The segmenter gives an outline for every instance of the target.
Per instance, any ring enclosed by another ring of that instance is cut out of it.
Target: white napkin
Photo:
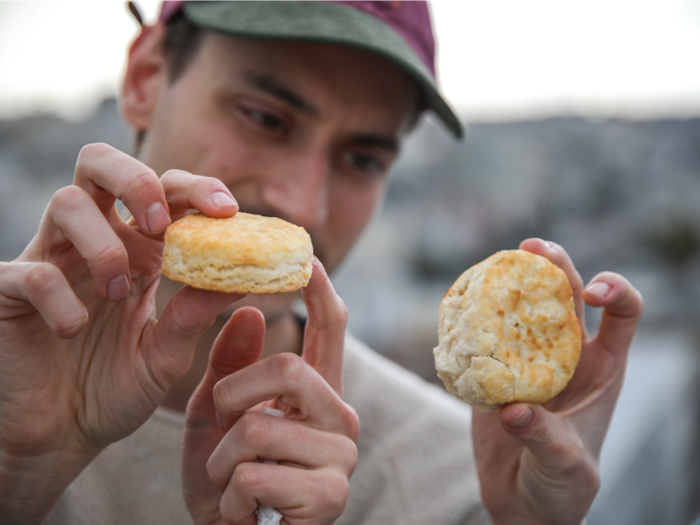
[[[259,505],[255,512],[258,519],[258,525],[278,525],[283,516],[281,513],[274,508],[264,505]],[[277,417],[284,418],[285,412],[281,410],[265,407],[263,409],[263,413]],[[277,461],[271,460],[257,460],[266,464],[277,464]]]

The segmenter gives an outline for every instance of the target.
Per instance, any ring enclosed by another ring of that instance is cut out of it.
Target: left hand
[[[258,362],[263,345],[265,324],[262,314],[254,308],[243,308],[236,311],[218,336],[211,353],[208,371],[188,403],[183,450],[183,491],[188,508],[196,524],[230,524],[253,525],[257,523],[255,510],[259,504],[277,508],[284,516],[282,524],[331,524],[343,513],[349,490],[349,479],[357,463],[356,441],[359,434],[359,423],[356,412],[342,401],[342,363],[347,313],[341,299],[336,295],[320,262],[315,260],[310,284],[302,292],[309,313],[301,358],[291,353],[277,354]],[[282,419],[261,413],[264,405],[286,410],[286,417]],[[257,463],[258,458],[278,461],[277,465]]]
[[[623,381],[628,351],[643,308],[642,296],[623,276],[609,272],[599,273],[584,289],[582,280],[569,257],[560,246],[537,239],[527,239],[519,248],[544,256],[565,271],[572,288],[575,307],[583,332],[583,345],[579,364],[571,381],[559,395],[543,405],[513,403],[493,412],[473,411],[473,437],[483,500],[493,519],[494,525],[509,524],[579,524],[583,522],[599,487],[598,463],[601,449]],[[592,306],[604,308],[598,333],[592,340],[587,335],[584,322],[584,301]]]

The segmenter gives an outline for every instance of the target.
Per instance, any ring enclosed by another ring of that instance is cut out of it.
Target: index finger
[[[238,204],[222,181],[216,178],[196,175],[180,170],[173,169],[165,172],[160,179],[167,197],[172,220],[176,220],[182,217],[191,209],[195,209],[211,217],[221,218],[230,217],[238,211]]]
[[[593,307],[604,307],[598,332],[594,341],[615,354],[621,351],[626,352],[631,344],[637,325],[643,310],[643,300],[641,294],[621,275],[611,272],[602,272],[593,278],[584,291],[585,301]]]
[[[302,290],[302,295],[308,311],[308,320],[306,324],[302,357],[304,361],[313,367],[342,398],[342,370],[345,339],[345,332],[348,316],[347,310],[341,298],[337,295],[323,266],[318,259],[314,256],[312,276],[307,287]]]
[[[171,222],[164,190],[156,173],[150,168],[136,159],[106,144],[90,144],[82,148],[76,164],[74,184],[87,191],[105,216],[111,210],[116,200],[121,200],[130,212],[142,232],[156,235],[162,234]]]

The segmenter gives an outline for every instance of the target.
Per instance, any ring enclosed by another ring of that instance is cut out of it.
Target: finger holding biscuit
[[[342,397],[343,392],[342,383],[342,370],[345,339],[345,331],[348,319],[348,312],[341,298],[336,294],[331,282],[320,261],[314,257],[312,277],[308,285],[302,292],[309,316],[306,325],[304,337],[304,349],[301,357],[322,375],[334,390]]]
[[[81,149],[75,171],[74,184],[87,192],[108,220],[119,223],[114,205],[117,200],[121,201],[131,213],[142,234],[156,236],[162,234],[171,222],[163,188],[157,174],[150,168],[136,159],[106,144],[88,144]]]
[[[160,179],[166,195],[172,221],[176,221],[192,210],[196,210],[209,217],[221,218],[230,217],[238,211],[238,205],[234,197],[222,181],[218,178],[196,175],[180,170],[172,169],[165,172]]]
[[[496,523],[522,523],[528,521],[554,523],[582,523],[599,487],[598,462],[600,451],[622,384],[627,354],[642,308],[641,296],[628,281],[618,274],[607,272],[597,275],[585,288],[569,257],[560,246],[537,239],[530,239],[521,243],[521,248],[542,255],[562,268],[571,284],[577,313],[583,311],[583,299],[592,306],[604,308],[599,334],[590,339],[583,333],[580,361],[568,385],[555,397],[542,405],[519,402],[507,404],[498,411],[486,412],[473,410],[473,434],[483,498]]]

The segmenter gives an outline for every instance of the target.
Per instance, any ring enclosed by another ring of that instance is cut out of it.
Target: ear
[[[127,67],[122,87],[121,107],[124,118],[134,128],[138,130],[147,130],[150,126],[154,109],[157,103],[161,85],[167,73],[166,64],[163,48],[163,40],[165,32],[165,28],[161,23],[153,26],[143,26],[140,34],[132,44],[129,51]]]

